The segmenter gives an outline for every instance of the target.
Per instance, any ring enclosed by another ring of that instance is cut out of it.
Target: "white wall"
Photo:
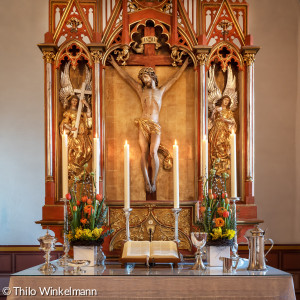
[[[0,178],[0,245],[29,244],[37,244],[36,239],[42,232],[40,225],[33,222],[41,219],[41,212],[44,201],[44,130],[43,63],[42,56],[35,44],[43,42],[48,22],[48,0],[0,0],[0,7]],[[262,47],[257,56],[255,69],[256,81],[256,111],[255,115],[256,127],[256,164],[255,191],[259,217],[264,220],[270,236],[278,243],[300,243],[300,164],[300,46],[299,0],[249,0],[250,10],[250,30],[256,44]]]
[[[48,29],[48,0],[1,0],[0,5],[0,143],[0,245],[27,244],[37,244],[36,240],[42,232],[41,226],[34,223],[42,217],[42,206],[44,202],[44,107],[43,90],[44,80],[42,55],[36,44],[44,41],[44,34]]]
[[[299,243],[300,239],[298,218],[300,213],[298,204],[300,200],[296,183],[297,177],[300,173],[300,168],[296,168],[296,142],[299,142],[300,137],[297,133],[296,124],[300,119],[299,110],[296,109],[297,101],[297,87],[300,83],[298,60],[300,56],[299,39],[300,32],[298,26],[300,5],[298,0],[249,0],[250,11],[249,30],[254,37],[254,44],[261,46],[255,62],[255,132],[256,136],[255,143],[256,158],[255,165],[255,193],[258,210],[258,217],[266,221],[262,228],[268,228],[268,236],[273,238],[276,243]]]

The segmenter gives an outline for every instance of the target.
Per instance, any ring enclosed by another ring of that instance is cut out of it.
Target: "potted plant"
[[[80,182],[76,176],[70,192],[70,193],[66,195],[67,200],[69,200],[69,226],[68,239],[72,247],[73,245],[74,259],[77,260],[90,260],[90,267],[97,263],[104,263],[105,257],[102,251],[102,246],[105,237],[111,234],[112,230],[107,229],[105,225],[107,216],[108,209],[104,203],[104,198],[101,194],[97,194],[94,192],[93,185],[95,188],[94,174],[86,172],[86,167],[84,170],[83,178]]]
[[[202,203],[200,205],[200,213],[201,211],[199,222],[201,229],[207,233],[207,258],[209,266],[222,266],[222,261],[218,258],[223,256],[228,257],[230,256],[230,248],[233,244],[236,231],[236,223],[234,211],[232,210],[226,189],[226,181],[229,177],[228,173],[224,173],[220,176],[216,175],[215,165],[214,163],[209,173],[209,177],[204,180]]]

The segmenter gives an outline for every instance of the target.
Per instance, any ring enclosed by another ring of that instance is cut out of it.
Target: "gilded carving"
[[[127,61],[129,58],[129,47],[128,45],[124,45],[121,49],[122,50],[116,50],[115,49],[114,54],[117,54],[117,57],[116,59],[119,63],[120,61],[122,65],[125,66]]]
[[[180,49],[176,46],[174,46],[173,48],[172,46],[171,57],[173,61],[172,66],[176,67],[179,63],[182,63],[183,59],[182,61],[182,56],[188,54],[185,51]]]
[[[244,54],[243,58],[245,63],[246,63],[247,66],[252,66],[250,65],[254,64],[255,60],[255,54],[251,53],[248,53]]]
[[[229,28],[231,27],[232,29],[232,22],[231,22],[227,20],[223,20],[217,25],[220,26],[222,29],[222,33],[223,35],[227,35],[229,32]]]
[[[229,64],[227,71],[227,83],[223,95],[216,82],[215,77],[215,63],[210,68],[208,74],[208,107],[211,114],[208,120],[210,151],[210,155],[211,163],[215,163],[215,167],[218,175],[220,176],[224,172],[228,173],[230,169],[230,143],[229,138],[232,131],[236,132],[237,125],[233,113],[233,111],[237,109],[238,102],[237,98],[236,83],[236,79],[233,74],[231,66]]]
[[[170,240],[174,240],[174,215],[170,209],[162,208],[155,208],[150,207],[146,208],[136,208],[132,210],[130,217],[130,236],[132,240],[162,240],[166,241]],[[115,233],[112,238],[110,244],[110,251],[121,248],[123,243],[126,238],[126,228],[124,212],[122,208],[110,208],[110,224]],[[183,208],[179,218],[179,235],[180,243],[179,248],[191,250],[190,231],[191,217],[189,208]]]
[[[110,211],[111,211],[110,218],[110,223],[115,232],[119,231],[121,229],[126,227],[126,222],[124,212],[122,208],[111,208]],[[137,226],[144,221],[147,217],[149,213],[148,209],[146,208],[142,208],[144,209],[133,209],[133,210],[130,215],[130,226]]]
[[[51,63],[53,62],[55,58],[55,54],[53,52],[49,51],[43,51],[43,58],[46,62],[47,63]]]
[[[208,58],[208,54],[202,53],[196,55],[197,59],[198,60],[200,65],[205,65]]]
[[[78,29],[79,26],[82,25],[82,22],[78,19],[75,17],[71,17],[73,18],[70,18],[66,24],[70,26],[71,26],[70,32],[71,31],[73,33],[77,33]]]
[[[62,73],[61,74],[61,87],[59,93],[59,98],[62,104],[64,110],[59,127],[61,135],[64,131],[68,136],[68,172],[69,178],[79,177],[80,180],[84,171],[84,165],[90,161],[92,157],[92,143],[90,137],[90,132],[92,128],[92,110],[90,104],[92,91],[91,71],[86,64],[84,65],[85,77],[81,86],[81,89],[74,89],[70,77],[70,67],[71,61],[68,61],[65,65]],[[69,185],[71,185],[71,181],[69,181]]]
[[[103,52],[98,50],[94,50],[96,51],[92,51],[91,54],[92,58],[95,64],[96,63],[100,63],[102,59],[103,55]]]
[[[172,12],[172,1],[168,1],[161,9],[161,11],[163,11],[165,13],[171,14]]]

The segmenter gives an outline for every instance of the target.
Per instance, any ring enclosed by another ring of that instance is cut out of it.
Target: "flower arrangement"
[[[208,234],[207,239],[207,245],[229,245],[233,244],[233,239],[235,235],[236,225],[235,215],[230,206],[230,201],[226,189],[226,181],[230,176],[226,173],[222,173],[222,176],[217,176],[216,173],[215,165],[214,163],[209,173],[209,177],[205,179],[203,189],[203,197],[200,209],[201,213],[199,223],[200,227]]]
[[[86,172],[86,165],[85,167],[82,181],[80,183],[77,177],[74,178],[74,182],[70,192],[66,196],[67,200],[69,200],[70,213],[69,214],[69,227],[68,238],[71,245],[79,245],[83,246],[94,245],[101,245],[103,242],[105,237],[111,234],[113,230],[107,230],[105,226],[108,209],[104,203],[104,197],[100,194],[95,194],[93,191],[93,186],[95,186],[94,175],[95,174]]]

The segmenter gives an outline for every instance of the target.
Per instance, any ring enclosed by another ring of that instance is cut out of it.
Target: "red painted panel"
[[[44,207],[43,205],[42,212],[43,216],[43,220],[49,220],[47,221],[54,220],[63,220],[63,205],[45,205]]]
[[[238,219],[242,220],[249,219],[256,219],[257,217],[257,206],[255,205],[245,205],[241,204],[243,205],[237,205],[237,213]]]

